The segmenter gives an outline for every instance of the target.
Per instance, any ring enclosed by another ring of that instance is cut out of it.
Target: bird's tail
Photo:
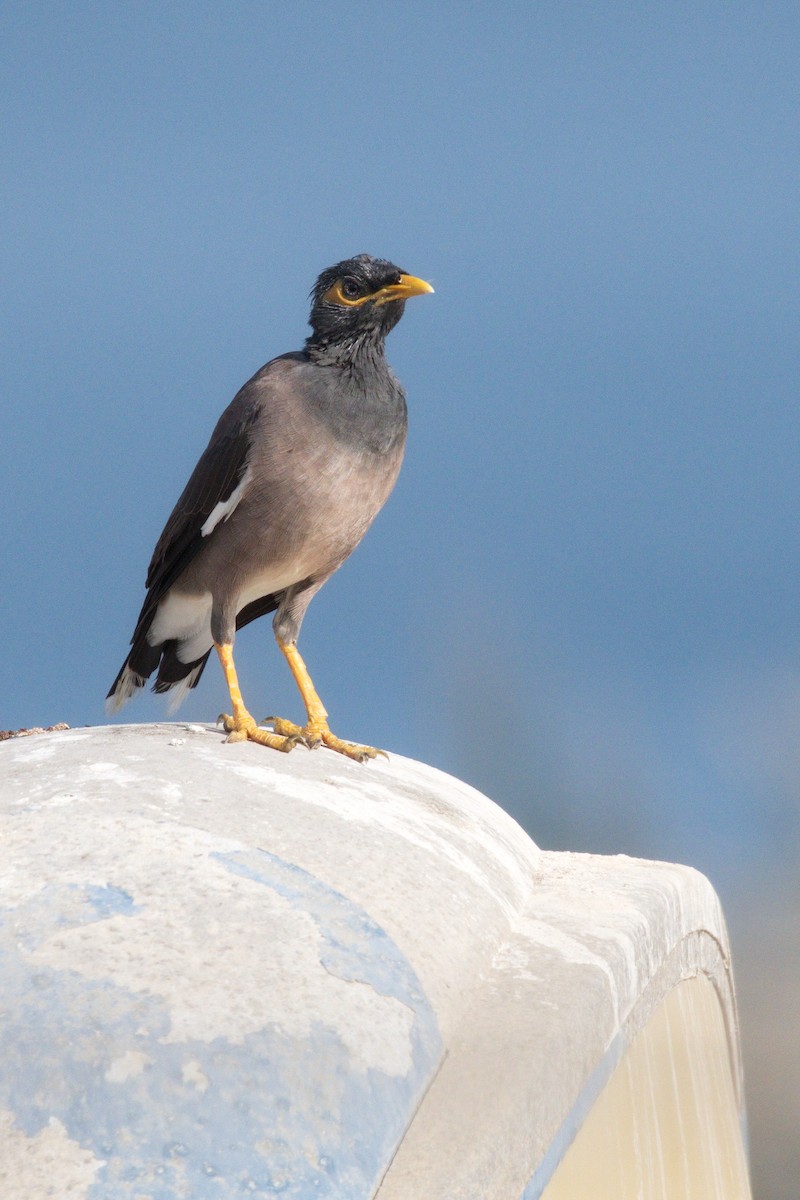
[[[169,693],[168,714],[174,713],[183,702],[190,690],[197,686],[210,654],[210,649],[200,658],[188,663],[182,662],[177,653],[179,644],[177,640],[169,640],[161,646],[161,659],[156,680],[153,686],[153,691],[158,694]]]
[[[169,693],[168,714],[174,713],[192,689],[197,686],[213,646],[200,657],[185,663],[179,656],[181,638],[172,638],[154,645],[147,639],[157,610],[155,602],[149,594],[143,606],[131,643],[131,651],[122,666],[106,698],[106,712],[114,716],[140,690],[145,687],[150,676],[157,670],[153,691],[160,694]],[[277,609],[284,593],[275,593],[259,598],[245,606],[238,614],[236,620],[237,631],[260,617]]]
[[[210,650],[199,659],[188,663],[182,662],[178,656],[178,640],[172,639],[155,646],[150,645],[144,632],[137,630],[131,650],[106,697],[106,713],[114,716],[140,690],[145,687],[150,675],[157,669],[158,673],[152,689],[157,693],[171,693],[168,708],[169,715],[174,713],[192,688],[196,687],[209,656]]]

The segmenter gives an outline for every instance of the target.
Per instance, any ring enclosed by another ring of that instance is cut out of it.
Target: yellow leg
[[[329,728],[327,719],[328,715],[315,689],[305,664],[294,643],[285,643],[278,639],[279,646],[287,661],[306,708],[308,719],[306,726],[301,727],[279,718],[270,718],[276,734],[302,739],[311,748],[323,744],[335,751],[358,761],[369,759],[386,752],[371,747],[343,741],[334,735]]]
[[[233,659],[232,645],[227,643],[215,644],[231,699],[232,715],[221,714],[219,718],[228,734],[227,742],[250,740],[283,752],[289,752],[300,739],[293,735],[286,736],[259,728],[245,707],[239,687]]]

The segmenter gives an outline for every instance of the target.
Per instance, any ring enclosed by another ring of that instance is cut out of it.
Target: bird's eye
[[[352,277],[344,277],[341,283],[341,289],[343,296],[347,299],[352,300],[358,298],[361,293],[361,286],[357,280]]]

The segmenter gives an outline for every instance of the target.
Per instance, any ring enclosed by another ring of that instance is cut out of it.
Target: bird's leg
[[[305,728],[279,718],[271,718],[275,734],[302,738],[311,749],[322,743],[333,750],[357,761],[364,761],[386,752],[371,747],[348,742],[338,738],[330,730],[327,719],[328,715],[315,689],[305,664],[294,642],[285,642],[277,636],[278,644],[287,661],[304,703],[308,718]]]
[[[219,720],[228,734],[227,742],[251,740],[265,746],[285,752],[290,751],[300,738],[292,735],[286,736],[260,728],[245,707],[239,687],[233,659],[232,643],[214,643],[218,654],[230,695],[232,710],[232,715],[221,714]]]

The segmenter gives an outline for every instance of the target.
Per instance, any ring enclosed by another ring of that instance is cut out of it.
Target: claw
[[[292,737],[305,742],[309,733],[309,726],[302,727],[292,722],[276,716],[270,716],[262,719],[261,724],[267,723],[271,724],[274,732],[282,736]]]
[[[303,727],[285,719],[272,715],[263,718],[261,724],[271,723],[274,734],[294,743],[301,743],[311,751],[323,745],[334,751],[361,763],[365,762],[380,755],[389,760],[388,754],[384,750],[345,741],[337,737],[331,732],[326,723],[322,723],[317,719]]]
[[[327,730],[322,732],[322,741],[328,748],[354,760],[362,763],[381,755],[389,759],[385,751],[372,747],[344,741]]]
[[[295,735],[285,736],[260,728],[249,714],[243,712],[234,717],[221,713],[216,724],[221,723],[228,736],[225,740],[229,743],[235,743],[249,740],[276,750],[286,753],[290,752],[300,739]]]

